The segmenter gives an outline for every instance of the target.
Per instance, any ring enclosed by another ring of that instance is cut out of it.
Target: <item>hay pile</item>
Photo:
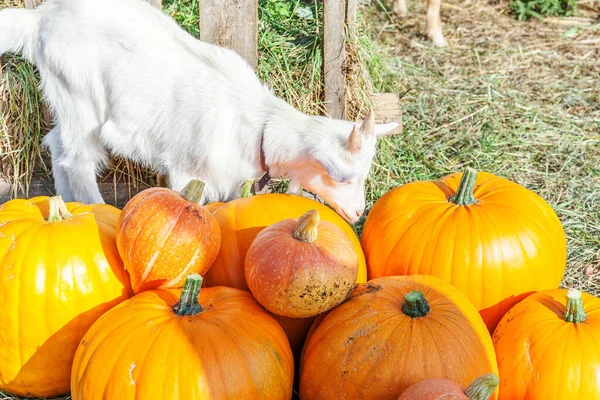
[[[299,109],[310,114],[324,114],[322,72],[322,2],[314,0],[287,2],[259,0],[259,62],[257,73],[278,95]],[[17,57],[7,56],[4,72],[0,78],[0,94],[3,100],[0,112],[0,177],[13,185],[13,195],[27,196],[32,174],[50,176],[50,164],[47,152],[40,148],[40,140],[50,127],[49,115],[44,110],[37,85],[39,81],[34,68]],[[124,159],[114,158],[99,181],[125,185],[131,195],[144,188],[157,185],[157,176],[153,171]],[[163,0],[163,11],[171,16],[186,30],[194,36],[199,37],[198,0]],[[372,45],[365,31],[364,21],[359,17],[357,40],[347,43],[348,61],[346,67],[354,71],[359,71],[361,62],[370,65],[377,61],[377,56],[371,53]],[[347,85],[349,93],[348,116],[353,119],[364,109],[370,87],[369,74],[354,73],[349,75]],[[22,0],[0,0],[0,8],[11,6],[23,6]]]

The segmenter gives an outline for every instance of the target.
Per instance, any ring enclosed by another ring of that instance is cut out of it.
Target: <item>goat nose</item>
[[[357,210],[356,213],[357,218],[360,218],[362,215],[364,211],[364,209],[362,210]]]

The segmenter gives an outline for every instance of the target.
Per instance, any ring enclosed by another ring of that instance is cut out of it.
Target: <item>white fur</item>
[[[173,20],[147,3],[139,0],[47,0],[34,10],[8,9],[0,11],[0,54],[9,51],[21,53],[40,70],[42,90],[55,119],[55,126],[44,140],[51,152],[56,191],[66,199],[92,203],[103,203],[95,178],[107,160],[107,151],[148,165],[168,176],[171,188],[179,190],[193,177],[206,182],[204,202],[234,199],[244,180],[262,175],[259,159],[260,140],[264,129],[265,157],[272,175],[289,177],[293,188],[302,187],[318,194],[350,222],[355,222],[364,210],[364,184],[375,150],[376,135],[365,133],[360,153],[349,153],[344,147],[353,126],[351,122],[303,114],[272,94],[259,80],[250,66],[233,51],[198,41],[180,28]],[[397,124],[376,126],[375,131],[381,135],[394,128]]]

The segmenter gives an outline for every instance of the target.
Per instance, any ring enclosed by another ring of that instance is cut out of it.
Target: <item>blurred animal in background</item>
[[[442,47],[446,47],[448,44],[443,35],[440,14],[441,0],[428,0],[427,16],[426,21],[426,33],[430,40],[437,46]],[[408,10],[406,0],[393,0],[392,10],[395,15],[401,18],[405,18],[408,14]]]

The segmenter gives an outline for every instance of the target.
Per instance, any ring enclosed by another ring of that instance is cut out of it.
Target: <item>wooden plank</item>
[[[229,48],[235,51],[239,54],[255,69],[258,61],[258,0],[223,0],[219,1],[209,0],[200,0],[199,6],[200,10],[200,40]]]
[[[41,1],[39,0],[24,0],[25,6],[25,7],[29,9],[33,9],[34,8],[38,6],[36,5],[39,5]]]
[[[345,118],[346,108],[346,97],[345,76],[343,67],[346,55],[345,50],[345,31],[344,26],[346,13],[345,12],[345,0],[324,0],[323,41],[323,52],[324,92],[325,110],[330,117],[339,119]]]
[[[357,38],[357,16],[359,0],[347,0],[346,9],[346,21],[348,36],[354,42]]]
[[[0,179],[0,205],[14,198],[20,198],[40,196],[51,196],[55,195],[53,180],[42,174],[37,175],[35,173],[29,187],[28,196],[24,193],[20,191],[15,197],[12,192],[12,184]],[[136,194],[148,187],[139,184],[137,188],[125,183],[99,182],[98,185],[102,196],[105,202],[120,208],[124,207],[128,200]]]
[[[384,123],[395,122],[399,123],[399,127],[394,130],[394,132],[402,132],[403,128],[402,123],[402,111],[398,94],[394,93],[380,93],[376,94],[370,94],[369,97],[373,105],[373,108],[375,112],[375,123]]]

